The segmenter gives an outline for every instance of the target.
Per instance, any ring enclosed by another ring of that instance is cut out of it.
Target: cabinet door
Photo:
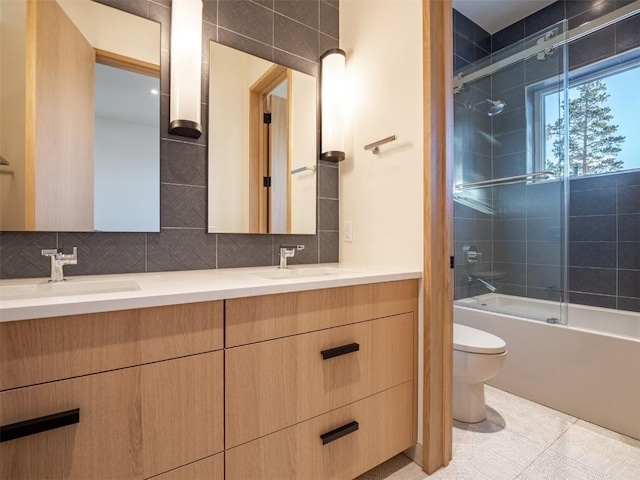
[[[405,314],[366,322],[234,348],[226,350],[225,372],[226,392],[226,448],[232,447],[316,416],[412,379],[414,362],[413,339],[414,323],[412,314]]]
[[[189,357],[6,391],[0,394],[0,422],[3,426],[79,408],[78,423],[0,443],[0,479],[138,479],[147,478],[218,453],[223,450],[223,410],[222,351]]]
[[[226,451],[225,456],[225,479],[230,480],[247,480],[251,479],[270,480],[303,479],[308,480],[347,480],[352,479],[408,448],[412,445],[412,402],[413,386],[411,381],[325,414]]]

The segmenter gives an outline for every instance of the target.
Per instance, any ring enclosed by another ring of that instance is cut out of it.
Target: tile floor
[[[611,431],[495,388],[486,385],[487,419],[479,424],[470,424],[454,421],[453,438],[453,459],[448,466],[429,476],[422,472],[419,466],[403,455],[399,455],[361,476],[357,480],[412,480],[435,479],[472,480],[608,480],[613,479],[640,480],[640,441]]]

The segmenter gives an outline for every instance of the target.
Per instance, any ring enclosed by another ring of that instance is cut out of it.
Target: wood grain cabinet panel
[[[157,476],[152,477],[152,480],[224,480],[224,453],[220,453],[215,455]]]
[[[223,355],[220,351],[33,386],[0,392],[0,424],[5,425],[79,408],[81,420],[76,424],[4,442],[0,446],[0,479],[139,479],[148,478],[223,451]]]
[[[226,328],[226,347],[231,347],[339,326],[414,311],[418,290],[418,280],[398,281],[282,294],[251,297],[227,300],[225,316]]]
[[[230,448],[300,422],[389,388],[411,380],[413,376],[414,353],[413,346],[414,316],[410,313],[239,347],[226,349],[225,372],[226,392],[225,401],[226,449]],[[332,348],[356,345],[359,350],[325,359],[321,352],[329,356]]]
[[[227,480],[245,480],[249,479],[272,480],[301,479],[314,480],[352,479],[408,448],[412,443],[412,404],[413,386],[411,381],[312,419],[226,451],[225,456],[225,472]],[[354,422],[358,422],[358,430],[348,434],[324,446],[320,435]]]
[[[79,315],[0,323],[0,390],[30,385],[174,358],[223,349],[223,301],[218,301]]]

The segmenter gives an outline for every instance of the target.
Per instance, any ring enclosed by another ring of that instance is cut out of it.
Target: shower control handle
[[[482,253],[477,252],[477,247],[474,245],[464,245],[463,250],[467,263],[482,263]]]

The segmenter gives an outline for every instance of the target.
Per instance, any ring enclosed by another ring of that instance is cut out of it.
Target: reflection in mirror
[[[0,230],[73,231],[159,231],[159,119],[160,25],[156,23],[89,0],[1,0],[0,5],[0,153],[10,164],[0,167]]]
[[[209,205],[208,232],[213,233],[269,233],[316,234],[316,229],[317,85],[314,77],[225,46],[210,42],[209,148]]]

